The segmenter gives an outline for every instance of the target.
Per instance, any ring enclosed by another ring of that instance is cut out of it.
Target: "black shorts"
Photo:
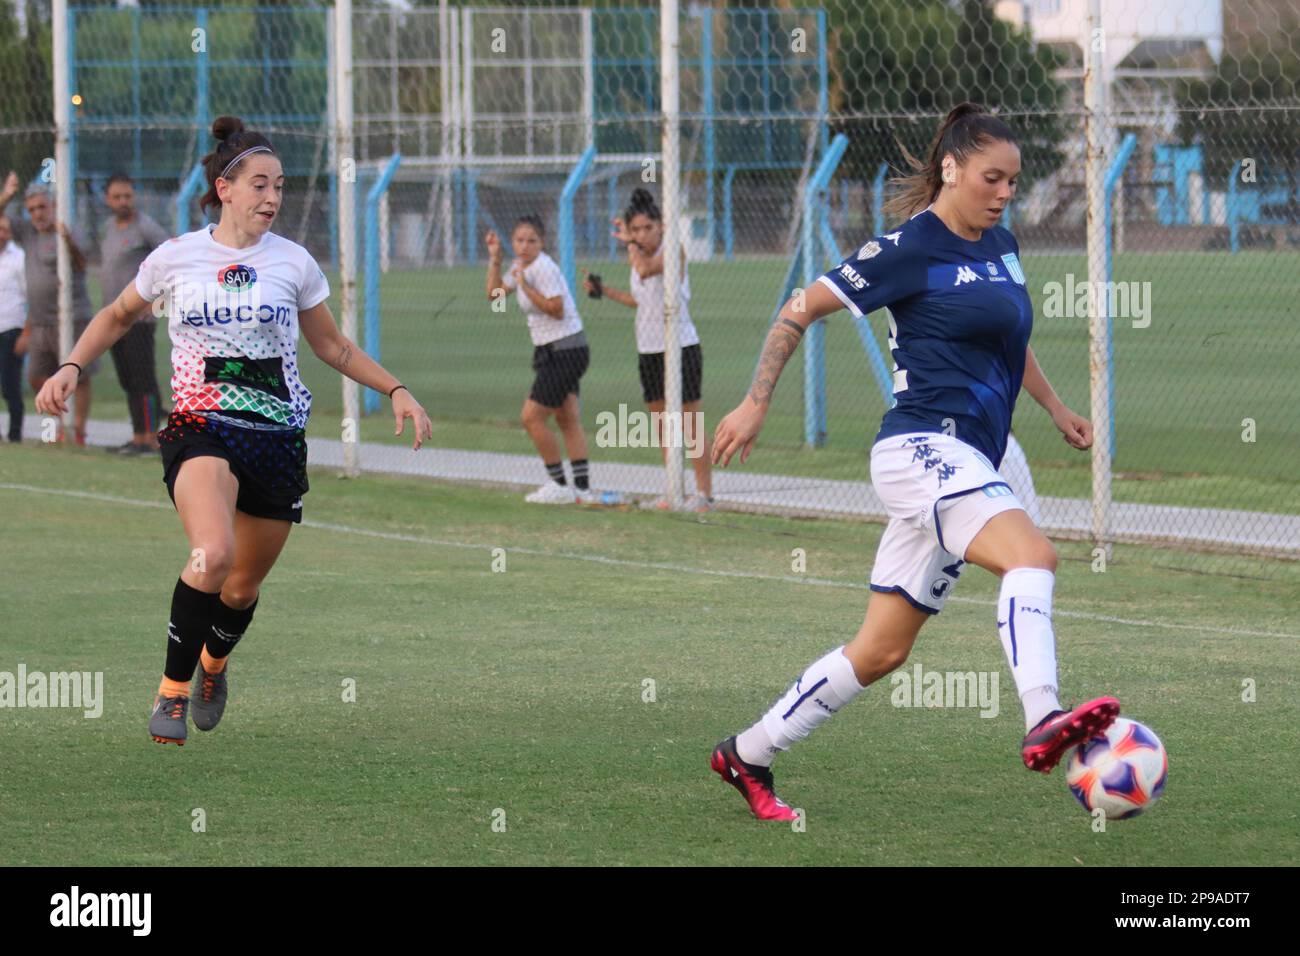
[[[549,408],[561,408],[569,394],[579,395],[579,383],[589,364],[590,351],[588,346],[556,350],[551,345],[535,346],[532,363],[536,374],[529,396],[532,401]]]
[[[681,348],[682,378],[682,403],[687,404],[699,401],[702,395],[702,353],[699,343]],[[644,402],[650,403],[664,400],[664,353],[640,353],[639,358],[639,370]]]
[[[236,509],[254,517],[301,522],[303,495],[309,490],[306,469],[307,451],[304,430],[273,424],[236,413],[171,412],[167,426],[157,433],[165,473],[163,479],[174,504],[174,484],[182,462],[191,458],[209,456],[225,459],[239,484]],[[224,418],[240,419],[248,422],[247,426],[232,424]]]

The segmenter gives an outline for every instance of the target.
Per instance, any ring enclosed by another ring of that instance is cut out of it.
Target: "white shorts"
[[[881,540],[871,575],[872,591],[901,593],[915,608],[938,614],[955,584],[968,546],[989,519],[1002,511],[1024,508],[1008,484],[981,452],[953,437],[939,433],[917,433],[881,439],[871,450],[872,485],[891,518]]]

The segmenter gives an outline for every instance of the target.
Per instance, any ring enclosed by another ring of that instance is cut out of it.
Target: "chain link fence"
[[[767,326],[786,295],[895,224],[881,209],[908,151],[922,156],[942,116],[964,98],[995,108],[1020,135],[1023,170],[1006,224],[1016,233],[1035,310],[1034,350],[1054,387],[1075,412],[1091,413],[1089,302],[1109,305],[1110,540],[1170,543],[1173,559],[1197,571],[1229,568],[1227,554],[1300,557],[1300,375],[1300,2],[1296,0],[1104,0],[1101,30],[1090,32],[1087,0],[831,0],[809,3],[683,4],[681,26],[681,235],[704,362],[702,406],[706,432],[744,396]],[[201,222],[188,181],[216,114],[234,112],[272,137],[290,175],[281,231],[336,269],[338,178],[355,175],[363,341],[434,414],[436,452],[420,465],[443,478],[538,485],[546,473],[518,419],[531,379],[531,340],[513,296],[502,312],[487,298],[485,232],[507,236],[525,214],[544,220],[546,249],[565,273],[592,351],[581,397],[595,488],[651,498],[663,491],[662,452],[634,417],[643,412],[633,309],[584,293],[584,270],[618,291],[630,288],[629,264],[612,226],[639,187],[661,196],[658,7],[638,3],[357,4],[352,25],[355,156],[332,156],[331,10],[297,3],[73,7],[77,221],[102,219],[98,184],[119,167],[136,177],[143,207],[172,229]],[[724,507],[879,519],[884,514],[870,487],[866,453],[890,398],[885,316],[860,322],[843,311],[825,321],[825,366],[809,371],[798,353],[787,368],[754,458],[714,479],[714,495]],[[19,25],[11,0],[0,0],[0,79],[0,162],[32,180],[52,154],[49,25],[37,3]],[[1091,458],[1067,448],[1046,414],[1023,394],[1014,420],[1043,526],[1059,537],[1093,536]],[[1091,64],[1105,87],[1099,122],[1106,175],[1106,226],[1088,231],[1084,78]],[[322,367],[307,374],[315,399],[312,434],[322,455],[339,440],[343,410],[337,375]],[[359,423],[367,467],[406,468],[381,413]],[[1096,263],[1108,263],[1108,286],[1096,288]]]

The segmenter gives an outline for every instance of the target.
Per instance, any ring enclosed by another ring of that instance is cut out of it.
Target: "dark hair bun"
[[[212,127],[212,135],[219,141],[225,142],[230,136],[244,131],[245,127],[242,119],[234,116],[224,115],[215,120]]]
[[[631,209],[643,212],[648,212],[655,209],[656,205],[653,196],[648,190],[639,187],[633,190],[630,202]]]

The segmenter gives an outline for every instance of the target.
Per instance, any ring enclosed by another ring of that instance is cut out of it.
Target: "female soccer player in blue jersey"
[[[766,416],[779,375],[811,323],[844,307],[860,317],[887,305],[896,403],[885,415],[871,453],[872,482],[890,517],[877,552],[865,621],[854,639],[812,663],[759,722],[715,747],[710,766],[740,791],[758,819],[794,820],[794,812],[774,794],[771,765],[776,755],[803,739],[870,685],[904,663],[925,620],[941,610],[965,562],[985,568],[1002,579],[996,617],[999,633],[1025,712],[1024,765],[1049,773],[1071,746],[1106,729],[1120,712],[1118,700],[1104,696],[1066,712],[1058,706],[1055,646],[1051,620],[1056,553],[997,470],[1005,453],[1014,405],[1022,386],[1048,412],[1070,446],[1082,450],[1092,446],[1092,425],[1062,404],[1028,347],[1033,313],[1013,234],[997,225],[1015,192],[1021,161],[1016,136],[1004,122],[971,102],[951,110],[933,140],[925,164],[907,156],[915,170],[887,211],[912,217],[893,231],[872,240],[806,290],[801,308],[788,301],[769,332],[749,393],[715,430],[714,462],[747,461]]]

